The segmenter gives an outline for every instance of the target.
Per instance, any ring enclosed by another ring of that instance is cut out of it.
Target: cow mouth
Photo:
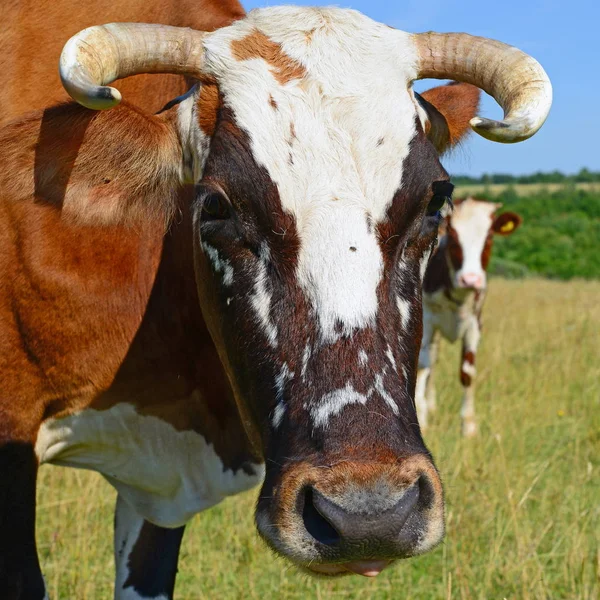
[[[366,560],[362,561],[357,561],[340,564],[314,564],[304,568],[310,574],[329,578],[334,577],[338,577],[350,575],[359,575],[369,578],[373,578],[377,576],[393,562],[389,560]]]

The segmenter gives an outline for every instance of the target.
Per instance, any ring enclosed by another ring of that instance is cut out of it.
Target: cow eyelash
[[[204,197],[202,201],[202,221],[208,221],[227,220],[231,215],[230,206],[228,201],[223,194],[217,191],[209,191]]]
[[[432,183],[432,188],[433,194],[427,207],[426,213],[428,217],[441,217],[441,209],[448,203],[451,209],[453,208],[452,198],[452,194],[454,187],[449,181],[440,181]]]

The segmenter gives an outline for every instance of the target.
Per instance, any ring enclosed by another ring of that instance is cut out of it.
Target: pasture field
[[[555,183],[540,183],[518,184],[485,184],[457,185],[453,195],[456,198],[461,198],[469,196],[486,195],[496,196],[504,192],[508,189],[513,189],[519,196],[527,196],[543,192],[553,193],[564,189],[565,187],[595,193],[600,192],[600,182],[581,182],[573,184]]]
[[[426,437],[446,484],[448,533],[444,544],[428,555],[398,564],[374,580],[347,578],[332,581],[307,578],[267,551],[255,532],[252,517],[256,491],[233,498],[195,518],[184,538],[176,595],[180,599],[244,599],[359,598],[363,600],[398,599],[599,600],[600,587],[600,281],[559,282],[534,279],[510,281],[492,280],[484,318],[484,335],[479,359],[478,410],[481,430],[478,440],[463,440],[459,433],[460,385],[458,381],[458,347],[442,346],[437,375],[439,406]],[[41,561],[51,598],[63,600],[104,600],[112,598],[112,520],[115,492],[97,475],[81,471],[42,467],[38,487],[38,541]]]

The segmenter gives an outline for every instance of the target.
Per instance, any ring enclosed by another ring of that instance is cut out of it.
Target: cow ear
[[[477,87],[466,83],[453,82],[447,85],[435,87],[417,96],[429,119],[425,125],[426,134],[437,150],[441,154],[452,148],[462,140],[470,130],[470,121],[478,112],[480,97],[480,91]]]
[[[495,218],[492,225],[492,231],[496,234],[506,236],[511,234],[522,224],[522,217],[514,212],[505,212]]]
[[[33,197],[44,199],[59,208],[64,219],[72,219],[86,225],[105,225],[158,219],[168,223],[176,208],[177,195],[181,180],[182,151],[173,117],[147,115],[125,103],[107,111],[93,111],[71,103],[48,108],[42,113],[31,115],[27,121],[27,132],[20,135],[24,140],[26,135],[36,137],[33,153],[26,165],[34,164]]]

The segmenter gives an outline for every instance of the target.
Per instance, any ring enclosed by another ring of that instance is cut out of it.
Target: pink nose
[[[459,276],[459,286],[463,288],[477,289],[482,289],[484,282],[484,278],[481,274],[473,273],[465,273]]]

